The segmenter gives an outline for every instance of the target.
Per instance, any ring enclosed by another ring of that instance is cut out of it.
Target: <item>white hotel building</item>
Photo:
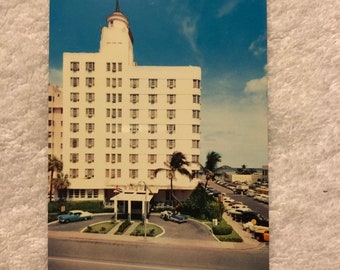
[[[99,53],[63,53],[63,106],[62,159],[64,166],[63,173],[69,175],[71,185],[68,190],[68,200],[101,200],[109,202],[129,213],[145,199],[144,187],[148,186],[148,202],[152,197],[157,201],[169,200],[170,181],[164,171],[154,176],[154,169],[165,167],[164,162],[168,160],[175,151],[181,151],[191,163],[189,171],[196,172],[200,169],[198,163],[200,152],[200,115],[201,71],[200,67],[186,66],[138,66],[134,60],[133,47],[133,37],[129,27],[129,21],[119,9],[119,2],[117,1],[115,11],[107,17],[107,27],[102,28]],[[180,199],[186,198],[196,186],[198,179],[191,181],[186,177],[177,174],[173,183],[175,195]],[[117,188],[122,192],[117,195]]]

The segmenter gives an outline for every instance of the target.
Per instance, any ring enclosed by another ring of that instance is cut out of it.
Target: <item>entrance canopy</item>
[[[153,194],[147,194],[145,197],[145,193],[136,193],[138,192],[133,193],[127,192],[129,193],[121,193],[115,196],[110,198],[110,201],[135,201],[146,202],[144,201],[150,202],[153,196]]]

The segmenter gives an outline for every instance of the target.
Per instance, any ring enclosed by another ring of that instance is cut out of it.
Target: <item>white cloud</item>
[[[49,73],[49,83],[51,84],[55,84],[59,86],[61,89],[62,87],[62,70],[53,68],[50,68]]]
[[[249,93],[266,93],[268,88],[267,73],[267,64],[264,68],[266,74],[263,77],[254,79],[251,80],[246,83],[246,87],[244,88],[244,92]]]
[[[217,17],[220,18],[226,15],[227,15],[232,12],[235,8],[241,1],[242,0],[231,0],[226,3],[218,10]]]
[[[202,133],[201,142],[201,162],[205,162],[205,156],[210,151],[215,151],[220,153],[222,157],[222,161],[220,165],[227,165],[235,167],[244,164],[250,167],[260,167],[268,162],[267,157],[267,98],[257,96],[244,94],[238,97],[228,94],[227,89],[233,88],[233,82],[230,80],[231,76],[226,75],[224,80],[211,80],[210,86],[206,86],[205,91],[209,92],[209,89],[214,89],[214,94],[210,96],[204,96],[202,99],[202,114],[201,129]]]
[[[198,19],[198,17],[194,18],[188,17],[186,17],[182,20],[181,25],[181,31],[188,41],[193,51],[198,52],[198,48],[196,44],[196,26]]]
[[[266,36],[264,35],[260,35],[256,40],[252,42],[248,48],[255,56],[258,56],[263,54],[266,53]]]

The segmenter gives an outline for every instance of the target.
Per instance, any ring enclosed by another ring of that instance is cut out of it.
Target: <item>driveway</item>
[[[210,232],[209,228],[203,224],[189,219],[187,222],[179,224],[171,221],[165,221],[159,217],[159,213],[153,213],[149,218],[149,222],[154,223],[162,227],[166,231],[160,238],[164,237],[168,238],[181,240],[185,239],[200,240],[205,240],[216,241]],[[62,231],[66,232],[68,231],[75,232],[79,232],[83,229],[92,224],[103,221],[110,220],[112,214],[108,215],[102,215],[94,216],[92,220],[83,221],[64,224],[54,223],[49,225],[48,228],[51,231]]]

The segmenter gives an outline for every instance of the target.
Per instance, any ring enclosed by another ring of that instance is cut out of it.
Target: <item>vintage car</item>
[[[259,230],[255,230],[254,234],[254,238],[259,241],[268,242],[269,242],[269,229],[257,229]]]
[[[160,217],[165,220],[168,221],[168,220],[173,221],[178,223],[182,223],[187,222],[188,217],[185,215],[177,213],[177,214],[170,211],[163,211],[162,213],[161,211]]]
[[[93,218],[93,214],[89,212],[80,210],[72,210],[65,214],[59,215],[58,218],[59,223],[67,223],[71,222],[80,221],[91,219]]]

